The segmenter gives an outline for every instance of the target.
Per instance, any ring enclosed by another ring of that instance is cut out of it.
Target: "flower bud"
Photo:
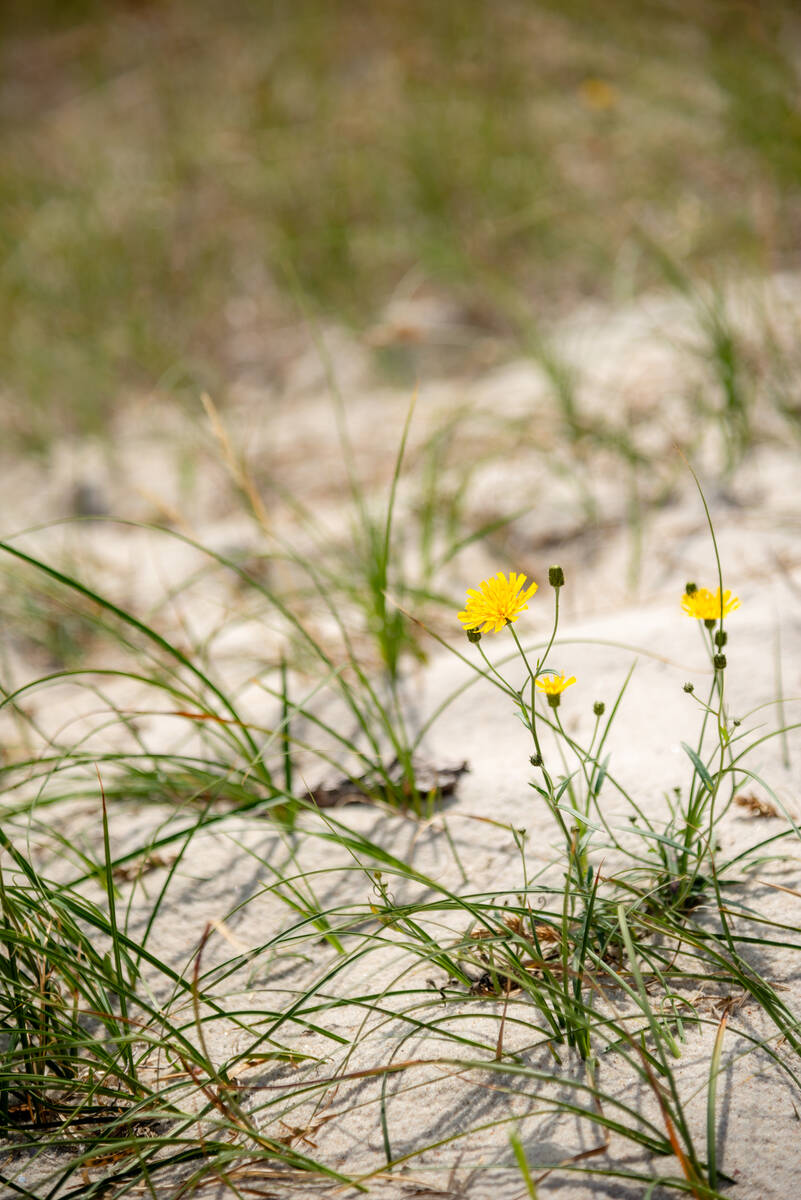
[[[605,711],[605,703],[601,701],[596,701],[593,705],[593,712],[596,717],[599,717],[603,715]]]
[[[687,582],[685,586],[685,593],[688,595],[692,595],[698,590],[697,585],[693,582]]]
[[[481,639],[481,633],[478,628],[474,628],[466,630],[466,635],[470,643],[477,644]]]
[[[694,692],[694,684],[688,681],[684,683],[683,688],[683,692],[690,694]]]
[[[529,763],[534,767],[541,767],[543,764],[543,760],[540,754],[535,754],[530,756]]]
[[[554,565],[549,568],[548,578],[549,576],[549,584],[556,589],[560,588],[564,585],[565,581],[564,573],[562,567],[558,565]]]
[[[726,631],[718,629],[714,636],[715,645],[720,649],[726,645],[728,636]]]
[[[716,670],[721,670],[725,669],[727,662],[725,654],[719,653],[714,656],[713,660],[713,664]]]

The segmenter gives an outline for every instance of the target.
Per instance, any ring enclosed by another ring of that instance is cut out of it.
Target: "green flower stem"
[[[587,789],[586,798],[582,812],[574,803],[574,809],[578,820],[581,837],[586,831],[586,820],[589,816],[589,812],[591,789],[591,779],[587,769],[588,755],[580,751],[575,742],[570,739],[563,727],[558,708],[554,713],[554,719],[564,743],[570,746],[575,754],[582,772]]]
[[[567,845],[571,845],[571,837],[562,815],[554,800],[555,791],[553,782],[545,766],[536,727],[534,702],[535,698],[534,681],[536,677],[530,666],[524,650],[510,622],[509,627],[527,670],[531,681],[532,699],[530,706],[524,703],[521,692],[515,691],[490,661],[483,650],[480,643],[477,643],[478,649],[489,670],[496,678],[502,687],[515,701],[532,736],[536,752],[542,763],[541,768],[548,795],[548,804],[559,824]]]
[[[576,843],[565,821],[561,810],[556,801],[554,783],[546,768],[537,730],[535,701],[536,697],[535,681],[537,676],[532,669],[522,645],[511,623],[510,629],[516,645],[527,670],[531,687],[531,702],[530,706],[523,703],[521,689],[519,706],[523,719],[531,733],[537,756],[540,760],[543,779],[547,792],[546,802],[563,835],[569,859],[576,869],[577,882],[581,885],[584,876],[581,870],[580,854],[576,851]],[[538,661],[537,670],[541,668],[554,641],[558,619],[558,589],[556,595],[556,617],[552,634],[545,652]]]
[[[708,789],[694,767],[691,785],[683,841],[684,848],[678,862],[678,876],[687,879],[681,895],[686,896],[691,892],[705,855],[712,852],[714,834],[716,799],[723,779],[727,744],[724,687],[725,668],[716,667],[714,661],[717,650],[715,643],[715,633],[724,633],[722,616],[717,630],[705,628],[705,642],[713,668],[713,678],[706,704],[697,746],[697,757],[701,759],[708,722],[711,715],[715,713],[718,732],[720,755],[719,765],[712,778],[713,788]],[[706,834],[701,838],[700,833],[705,814],[707,818]],[[691,877],[688,872],[691,857],[695,859]]]
[[[519,694],[501,674],[488,658],[480,642],[476,643],[478,650],[486,665],[490,673],[495,676],[503,690],[515,700],[519,702]]]
[[[540,660],[538,660],[537,668],[538,673],[545,662],[554,642],[558,626],[559,614],[559,604],[560,588],[554,589],[554,599],[555,603],[554,612],[554,623],[550,639]]]
[[[537,756],[541,759],[543,776],[546,782],[550,796],[553,797],[554,791],[553,784],[546,770],[536,727],[536,711],[535,704],[536,692],[535,688],[536,676],[530,665],[522,645],[513,626],[510,624],[509,628],[529,676],[531,687],[531,703],[529,708],[522,702],[522,688],[520,695],[520,706],[525,722],[531,733]],[[545,655],[538,662],[538,670],[547,655],[547,649]],[[552,636],[550,645],[553,640]]]
[[[707,802],[708,808],[708,821],[706,841],[706,845],[702,846],[699,841],[696,863],[696,873],[700,868],[701,861],[705,853],[713,854],[713,845],[716,801],[724,774],[727,740],[723,732],[726,726],[726,720],[724,698],[724,684],[725,668],[715,670],[715,683],[719,696],[718,719],[717,723],[720,755],[718,769],[714,776],[714,787]]]
[[[678,873],[680,878],[686,874],[693,844],[696,840],[700,827],[700,817],[703,806],[703,781],[699,778],[697,769],[694,768],[690,784],[688,804],[683,840],[684,847],[678,863]],[[717,685],[714,679],[706,702],[696,752],[699,759],[701,759],[707,726]],[[696,783],[699,787],[696,795]]]

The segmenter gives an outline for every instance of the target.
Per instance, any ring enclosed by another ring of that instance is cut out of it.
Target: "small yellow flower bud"
[[[554,565],[549,568],[549,582],[552,587],[556,589],[560,588],[564,585],[565,581],[564,573],[562,567],[558,565]]]

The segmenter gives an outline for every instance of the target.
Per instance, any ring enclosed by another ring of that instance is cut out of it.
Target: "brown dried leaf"
[[[759,799],[753,792],[749,794],[739,794],[734,797],[734,803],[738,806],[747,810],[751,815],[762,818],[778,817],[780,814],[773,804],[767,801]]]
[[[311,790],[308,795],[320,808],[337,807],[344,805],[371,803],[387,791],[386,781],[376,772],[369,772],[355,779],[344,777],[329,785],[321,785]],[[452,795],[461,776],[469,771],[468,763],[450,764],[437,767],[423,760],[413,760],[415,788],[409,799],[426,799],[433,794],[441,798]],[[394,759],[385,770],[390,782],[401,785],[407,793],[409,789],[403,777],[403,770],[398,760]]]
[[[135,863],[117,866],[112,872],[113,879],[117,882],[130,882],[151,871],[160,868],[169,867],[175,862],[176,856],[165,856],[156,852]]]

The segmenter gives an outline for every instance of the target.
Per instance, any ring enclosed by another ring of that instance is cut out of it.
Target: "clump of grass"
[[[34,1199],[124,1194],[139,1185],[175,1198],[213,1179],[232,1188],[279,1186],[302,1193],[344,1182],[364,1191],[405,1164],[424,1171],[434,1150],[468,1151],[484,1130],[506,1129],[511,1143],[506,1177],[520,1173],[530,1195],[546,1178],[615,1178],[640,1187],[715,1200],[729,1184],[720,1142],[719,1078],[743,1060],[765,1062],[799,1092],[798,1013],[753,961],[753,948],[799,951],[791,923],[761,916],[734,888],[744,863],[799,831],[792,825],[747,851],[723,857],[714,836],[735,787],[750,776],[747,756],[765,735],[735,727],[726,703],[728,597],[718,563],[718,590],[686,589],[684,606],[699,625],[713,672],[696,742],[689,749],[690,787],[663,819],[648,813],[615,779],[607,750],[612,723],[621,719],[626,680],[608,709],[596,702],[589,738],[574,736],[561,714],[574,695],[558,621],[565,572],[552,567],[553,626],[542,646],[530,651],[517,633],[518,618],[541,597],[524,576],[499,574],[470,595],[459,619],[480,658],[471,678],[499,688],[531,738],[531,801],[549,812],[559,844],[532,870],[522,830],[503,826],[518,881],[478,888],[452,831],[452,819],[418,800],[414,756],[437,713],[408,727],[402,702],[406,657],[392,630],[390,589],[412,605],[418,593],[404,579],[395,528],[405,434],[383,514],[376,520],[354,478],[351,496],[368,592],[360,616],[376,647],[365,662],[332,558],[322,566],[280,545],[339,639],[336,658],[297,599],[235,559],[195,547],[260,601],[315,666],[308,679],[286,649],[260,680],[269,711],[259,719],[203,653],[12,542],[3,545],[8,558],[88,608],[131,661],[118,667],[65,669],[6,691],[2,707],[22,722],[31,695],[68,684],[92,690],[103,710],[90,734],[31,736],[24,757],[0,765],[6,789],[0,935],[2,1121],[16,1151],[38,1157],[3,1169],[7,1185]],[[177,965],[158,951],[159,929],[202,890],[205,838],[220,838],[254,865],[254,880],[240,896],[225,890],[215,922],[188,936]],[[466,1108],[445,1132],[426,1120],[409,1136],[397,1121],[398,1107],[444,1076],[473,1096],[514,1097],[513,1109],[478,1117]],[[362,784],[386,809],[370,834],[346,815],[311,803],[305,777],[310,758]],[[370,1161],[336,1162],[325,1132],[357,1119],[378,1131],[381,1149]],[[156,750],[135,719],[153,711],[168,715],[192,740]],[[541,1135],[545,1122],[574,1120],[585,1146],[556,1156]],[[143,833],[119,847],[114,822],[155,800]],[[72,845],[68,823],[76,803],[93,805],[94,834]],[[418,866],[414,851],[424,832],[442,850],[441,871]],[[115,678],[142,689],[135,712],[112,701]],[[48,833],[54,878],[22,847]],[[732,996],[758,1004],[768,1028],[759,1034],[743,1019]],[[512,658],[496,664],[484,651],[491,634],[512,638]],[[621,828],[604,803],[612,788],[631,806],[632,821]],[[688,1075],[685,1049],[692,1039],[693,1057],[707,1053],[706,1078]],[[124,747],[103,745],[108,726],[127,735]],[[429,486],[422,515],[431,523],[437,497]],[[410,638],[420,628],[400,609]],[[704,988],[724,1006],[710,1011]]]
[[[722,569],[706,500],[720,587],[714,592],[688,584],[681,604],[687,616],[699,620],[713,672],[709,698],[702,702],[698,747],[683,745],[693,769],[685,803],[679,789],[662,826],[646,815],[630,795],[633,829],[647,844],[644,862],[653,854],[651,872],[639,867],[630,875],[623,865],[601,889],[601,871],[590,863],[590,849],[596,832],[606,833],[616,850],[627,853],[605,816],[598,796],[605,781],[614,781],[601,754],[620,696],[599,736],[605,705],[594,705],[595,725],[589,745],[583,749],[564,729],[558,711],[564,691],[575,681],[547,665],[557,636],[560,590],[566,581],[561,567],[551,567],[548,577],[555,596],[553,632],[533,663],[514,628],[538,585],[525,586],[527,577],[500,573],[469,592],[459,619],[484,662],[480,674],[511,700],[533,743],[531,761],[541,779],[531,785],[550,813],[561,838],[563,866],[561,920],[535,925],[529,904],[488,932],[480,931],[485,989],[499,995],[515,986],[537,994],[537,1006],[551,1020],[555,1043],[565,1040],[591,1062],[598,1030],[589,1015],[583,989],[597,989],[604,974],[643,1006],[659,1057],[657,1070],[671,1082],[673,1109],[666,1108],[664,1090],[658,1093],[670,1141],[691,1191],[698,1196],[717,1183],[714,1131],[715,1092],[725,1020],[720,1024],[710,1071],[707,1164],[696,1154],[663,1048],[678,1058],[681,1053],[670,1026],[654,1017],[637,961],[641,954],[663,988],[669,987],[663,972],[668,960],[654,951],[654,931],[667,932],[674,965],[685,928],[692,946],[697,932],[690,928],[692,910],[714,899],[720,922],[719,938],[695,942],[708,965],[724,963],[738,985],[755,996],[796,1048],[795,1017],[789,1018],[774,990],[768,992],[737,949],[722,891],[729,866],[719,859],[715,830],[748,770],[742,763],[746,751],[735,753],[740,721],[729,717],[724,697],[724,680],[727,667],[725,618],[740,604],[723,586]],[[482,635],[508,630],[525,674],[519,686],[483,653]],[[557,778],[547,762],[540,732],[543,723],[552,731],[565,771]],[[635,992],[620,974],[622,959],[627,958],[637,988]],[[547,718],[537,710],[538,692],[547,699]],[[656,1087],[651,1065],[643,1058],[644,1077]],[[710,724],[715,732],[711,752],[705,747]],[[731,792],[722,805],[719,797],[726,786]],[[556,947],[543,952],[542,939]]]

